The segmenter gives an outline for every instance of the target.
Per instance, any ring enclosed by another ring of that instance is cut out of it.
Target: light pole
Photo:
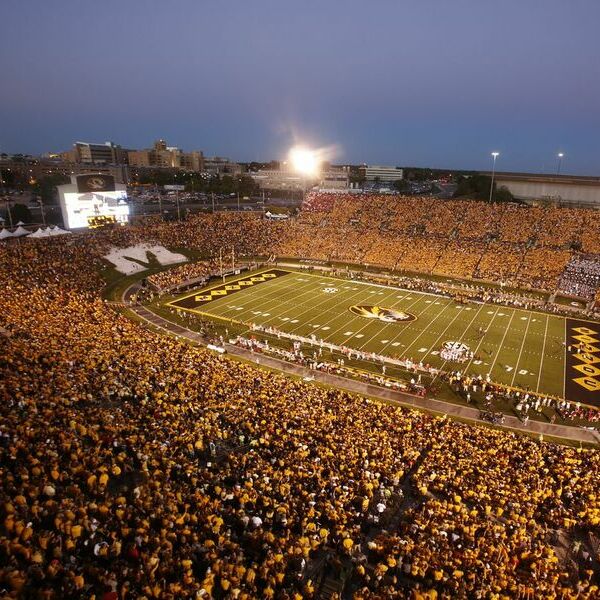
[[[3,174],[0,168],[0,183],[6,207],[10,227],[13,228],[13,222],[11,208],[8,195],[6,193],[6,189],[4,183]]]
[[[491,203],[493,198],[494,180],[495,176],[495,168],[496,160],[499,155],[499,152],[492,152],[491,155],[493,158],[493,164],[491,182],[489,198],[489,202]]]
[[[557,155],[557,173],[555,174],[559,175],[560,174],[562,159],[564,157],[564,153],[560,152]]]
[[[43,226],[46,227],[46,223],[44,206],[43,201],[41,195],[40,197],[39,203],[40,207],[41,215]]]

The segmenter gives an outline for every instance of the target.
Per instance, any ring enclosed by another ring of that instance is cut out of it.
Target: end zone
[[[238,279],[226,282],[210,288],[198,290],[182,298],[167,303],[167,305],[173,307],[194,312],[200,307],[212,301],[232,294],[248,287],[252,287],[267,281],[290,274],[290,271],[278,269],[270,269],[265,271],[249,274]]]
[[[600,323],[596,324],[592,322],[566,318],[566,326],[565,397],[568,401],[579,402],[600,408]]]

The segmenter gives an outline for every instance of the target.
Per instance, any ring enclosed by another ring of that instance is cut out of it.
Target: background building
[[[33,184],[40,179],[52,176],[59,176],[69,177],[80,174],[97,173],[113,176],[117,182],[127,182],[127,165],[79,163],[74,161],[74,151],[69,151],[69,161],[64,158],[65,153],[53,154],[43,157],[14,157],[10,156],[0,157],[0,170],[6,175],[10,174],[14,175],[21,185],[28,183]]]
[[[268,190],[303,190],[317,186],[322,189],[337,190],[349,189],[349,172],[347,168],[341,167],[334,167],[327,165],[328,169],[321,172],[313,177],[303,176],[290,168],[276,169],[261,169],[255,172],[249,173],[252,177],[259,185],[261,189]]]
[[[162,139],[156,141],[151,149],[137,150],[132,150],[128,152],[128,164],[133,167],[147,167],[170,168],[183,169],[191,171],[202,172],[204,169],[204,160],[203,153],[199,151],[195,151],[187,153],[176,147],[167,146],[167,143]]]
[[[320,188],[326,190],[344,190],[349,188],[349,176],[350,172],[349,167],[330,167],[321,173],[321,179],[319,183]]]
[[[216,157],[208,157],[204,159],[204,166],[203,171],[211,175],[239,175],[244,171],[243,166],[232,161],[228,158],[215,156]]]
[[[286,170],[274,169],[262,169],[255,172],[249,173],[262,190],[303,190],[307,185],[307,179],[295,172]],[[312,179],[311,184],[316,183]]]
[[[561,175],[543,175],[523,173],[501,173],[495,172],[496,188],[504,187],[510,191],[514,198],[531,203],[547,203],[600,208],[600,177],[596,177]],[[481,173],[487,175],[492,173]]]
[[[72,150],[60,154],[59,156],[65,161],[80,164],[109,165],[122,165],[127,164],[127,155],[128,151],[120,146],[109,141],[104,143],[94,143],[77,141],[74,145]]]
[[[392,183],[403,178],[403,169],[391,166],[380,166],[374,165],[368,166],[364,165],[359,168],[360,174],[364,177],[366,181]]]

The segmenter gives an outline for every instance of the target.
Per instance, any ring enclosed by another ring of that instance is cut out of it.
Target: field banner
[[[566,319],[566,345],[565,386],[565,396],[567,400],[600,407],[600,323],[570,319]]]

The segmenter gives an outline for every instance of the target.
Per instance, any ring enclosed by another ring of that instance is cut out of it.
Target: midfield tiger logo
[[[349,308],[350,311],[359,316],[372,319],[377,319],[386,323],[401,322],[407,322],[415,320],[417,318],[410,313],[405,312],[383,307],[370,305],[354,305]]]

